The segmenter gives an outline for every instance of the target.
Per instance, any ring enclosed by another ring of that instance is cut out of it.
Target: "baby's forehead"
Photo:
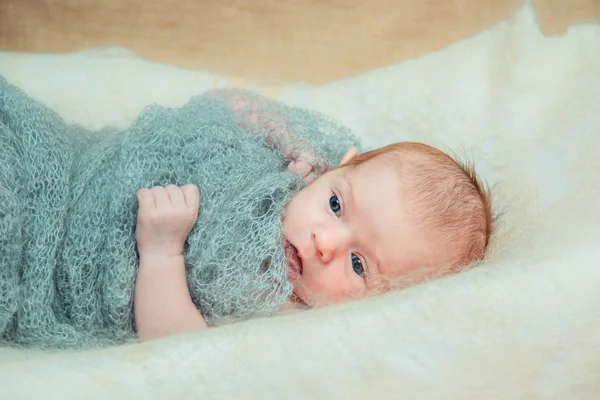
[[[383,153],[345,169],[344,176],[354,191],[365,195],[365,205],[370,203],[375,206],[380,205],[382,199],[387,200],[387,207],[376,211],[380,213],[390,213],[392,207],[401,212],[405,224],[412,222],[419,225],[422,218],[434,211],[431,202],[426,201],[430,196],[439,197],[441,193],[445,191],[444,187],[452,186],[459,180],[458,176],[464,174],[451,158],[438,151],[414,151],[396,150]]]
[[[398,182],[404,183],[404,188],[407,189],[411,188],[411,184],[415,184],[426,185],[428,179],[433,179],[444,180],[448,182],[457,178],[457,175],[465,175],[461,168],[448,156],[440,151],[405,151],[397,150],[384,153],[364,162],[357,167],[362,167],[376,179],[386,179],[390,180],[395,177]],[[382,174],[378,172],[383,170],[395,172],[395,176],[388,174]]]
[[[346,170],[346,175],[347,179],[356,184],[370,184],[373,182],[377,182],[383,186],[379,189],[392,188],[396,190],[401,189],[398,185],[400,185],[404,179],[409,179],[412,174],[406,166],[406,162],[399,159],[400,155],[388,154],[386,153],[370,159],[359,164],[351,167]]]
[[[388,237],[405,224],[403,223],[404,215],[404,197],[402,185],[396,168],[383,166],[375,160],[370,160],[354,168],[348,169],[342,176],[342,191],[347,195],[349,210],[353,216],[360,217],[360,222],[363,229],[374,237]]]

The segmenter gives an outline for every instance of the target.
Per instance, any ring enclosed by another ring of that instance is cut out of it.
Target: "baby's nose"
[[[340,231],[336,230],[323,230],[313,234],[313,238],[318,258],[324,263],[329,263],[339,254],[345,252],[345,248],[347,247],[348,241],[347,235]]]

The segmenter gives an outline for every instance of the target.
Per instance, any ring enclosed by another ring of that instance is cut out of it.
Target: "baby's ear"
[[[339,164],[339,166],[341,166],[349,162],[355,158],[358,154],[358,149],[355,147],[351,147],[346,153],[343,157]]]

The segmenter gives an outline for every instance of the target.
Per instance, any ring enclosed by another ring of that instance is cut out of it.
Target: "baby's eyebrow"
[[[342,180],[344,188],[345,196],[344,202],[352,204],[352,208],[355,208],[356,206],[354,192],[354,188],[352,183],[350,179],[346,176],[344,176]]]

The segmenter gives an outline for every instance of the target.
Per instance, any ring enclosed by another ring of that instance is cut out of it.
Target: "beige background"
[[[280,0],[0,0],[0,50],[43,52],[68,52],[96,46],[124,46],[135,50],[147,58],[189,68],[206,70],[235,77],[303,80],[320,83],[358,74],[371,69],[392,64],[442,47],[457,40],[474,34],[510,16],[524,2],[515,0]],[[545,34],[561,34],[571,23],[600,21],[600,0],[532,0]]]

